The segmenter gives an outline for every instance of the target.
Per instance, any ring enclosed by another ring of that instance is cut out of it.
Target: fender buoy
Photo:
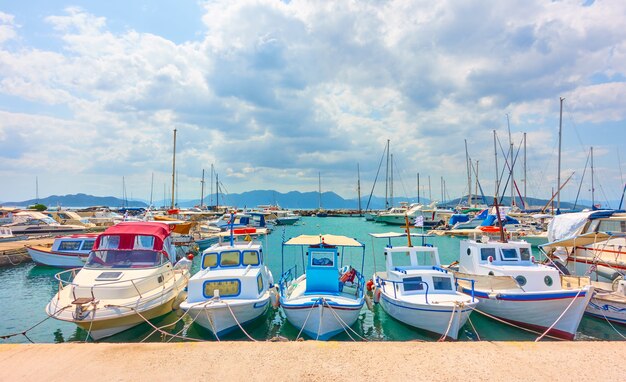
[[[374,288],[374,281],[371,279],[367,281],[366,286],[367,291],[372,291]]]
[[[381,292],[380,288],[376,288],[373,293],[374,297],[373,299],[374,303],[378,304],[380,300]]]
[[[484,232],[499,232],[500,228],[496,226],[482,226],[478,228]]]
[[[181,291],[176,297],[173,302],[172,304],[172,308],[173,310],[177,310],[179,309],[182,302],[186,300],[187,296],[187,292],[185,291]]]
[[[271,306],[275,309],[277,309],[280,305],[280,301],[278,295],[278,294],[275,288],[272,288],[270,291],[270,300]]]
[[[368,309],[371,311],[373,311],[373,304],[372,299],[369,295],[365,295],[364,299]]]

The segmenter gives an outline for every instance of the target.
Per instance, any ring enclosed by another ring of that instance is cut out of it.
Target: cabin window
[[[527,284],[527,279],[523,276],[522,275],[518,275],[515,279],[521,288],[522,287]]]
[[[311,265],[321,267],[333,267],[334,265],[333,256],[333,252],[324,252],[310,251],[310,257]]]
[[[118,249],[119,247],[120,241],[120,237],[115,235],[105,235],[100,237],[100,249]]]
[[[95,242],[95,240],[85,240],[82,245],[81,250],[86,251],[91,251]]]
[[[528,248],[520,248],[520,252],[521,260],[524,261],[529,261],[530,259],[530,249]]]
[[[238,296],[240,293],[240,289],[241,285],[239,280],[233,279],[229,279],[225,280],[221,280],[205,281],[203,287],[204,297],[207,298],[213,297],[215,295],[215,291],[218,291],[220,297],[229,297]]]
[[[517,260],[518,258],[517,251],[513,248],[502,248],[501,251],[502,256],[502,260],[507,261]]]
[[[544,277],[544,283],[549,287],[553,285],[553,280],[551,276],[548,275]]]
[[[85,267],[96,268],[145,268],[157,266],[162,264],[165,262],[165,258],[162,253],[153,251],[143,250],[125,250],[121,251],[113,250],[99,250],[91,252]]]
[[[483,261],[487,261],[490,256],[495,260],[496,260],[496,253],[495,248],[481,248],[481,260]]]
[[[220,254],[220,266],[223,267],[228,267],[239,266],[240,264],[240,252],[238,251],[225,251]]]
[[[257,278],[258,292],[261,293],[263,289],[263,280],[262,275],[260,272]]]
[[[259,265],[260,263],[260,257],[258,252],[256,251],[250,251],[246,250],[248,251],[243,251],[243,264],[244,266],[251,265]]]
[[[433,276],[433,286],[435,290],[452,290],[452,283],[450,278],[448,277],[441,277]]]
[[[204,255],[203,260],[202,267],[203,269],[215,267],[217,264],[217,259],[218,257],[217,253],[208,253]]]
[[[135,237],[133,249],[153,249],[154,243],[154,236],[138,235],[136,236]]]
[[[626,232],[626,221],[612,220],[601,220],[599,224],[598,229],[597,231],[604,232]]]
[[[81,241],[79,240],[75,240],[77,241],[62,241],[59,245],[58,250],[61,251],[76,251],[80,249]]]
[[[422,277],[408,277],[403,279],[404,291],[412,291],[423,290]]]

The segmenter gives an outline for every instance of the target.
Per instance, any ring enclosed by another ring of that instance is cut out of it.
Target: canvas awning
[[[584,246],[596,243],[605,241],[612,238],[618,237],[622,237],[626,236],[626,234],[622,233],[591,232],[574,237],[556,241],[541,245],[539,247],[546,248],[565,247]]]
[[[290,239],[283,244],[286,245],[297,245],[304,246],[317,245],[323,243],[327,245],[349,247],[363,247],[364,245],[355,239],[339,235],[335,235],[326,234],[322,235],[301,235]]]
[[[391,238],[406,237],[407,235],[406,233],[400,232],[388,232],[386,233],[370,233],[369,235],[376,238]],[[428,234],[414,233],[410,233],[411,237],[434,237],[434,235]]]

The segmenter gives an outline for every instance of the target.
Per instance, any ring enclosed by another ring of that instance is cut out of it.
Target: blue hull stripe
[[[453,309],[447,310],[439,310],[427,309],[421,308],[409,307],[402,305],[397,304],[395,303],[383,294],[381,294],[381,298],[385,299],[389,304],[405,309],[433,312],[444,313],[451,313]],[[471,311],[473,309],[466,309],[461,311],[463,312],[463,313]],[[455,312],[459,312],[458,310]]]
[[[539,294],[531,293],[509,294],[497,294],[497,300],[518,301],[541,301],[550,300],[567,299],[576,297],[578,292],[562,292],[558,293],[545,293]],[[490,294],[483,292],[475,291],[474,294],[475,297],[488,299]],[[471,289],[462,288],[462,292],[468,295],[471,295]],[[586,297],[586,291],[582,291],[577,297]]]

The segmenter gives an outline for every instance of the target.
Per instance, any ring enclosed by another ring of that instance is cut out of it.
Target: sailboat
[[[328,215],[326,211],[322,208],[322,201],[321,182],[321,175],[322,174],[318,173],[318,182],[319,192],[318,190],[319,196],[319,205],[316,214],[317,217],[327,217]]]

